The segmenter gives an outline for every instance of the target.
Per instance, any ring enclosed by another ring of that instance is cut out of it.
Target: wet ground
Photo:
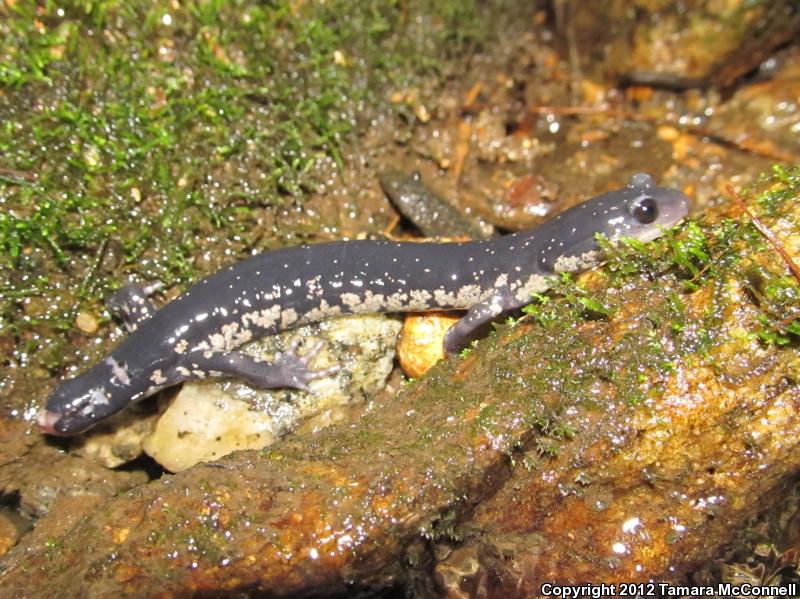
[[[8,509],[3,522],[8,548],[58,500],[63,516],[39,530],[30,547],[59,537],[90,504],[65,499],[77,494],[99,503],[142,482],[149,474],[136,462],[120,473],[60,452],[69,444],[45,444],[29,424],[54,382],[97,360],[122,335],[100,303],[105,292],[129,278],[167,283],[158,301],[169,301],[194,279],[250,252],[298,243],[386,233],[398,219],[378,185],[378,173],[389,168],[420,171],[426,183],[456,206],[508,231],[532,226],[584,198],[623,185],[633,172],[644,172],[691,195],[694,213],[731,202],[724,186],[745,187],[778,164],[800,163],[800,50],[786,42],[797,15],[790,12],[771,32],[759,30],[760,51],[736,52],[736,27],[720,32],[711,66],[682,72],[695,47],[672,39],[686,15],[627,23],[612,45],[573,3],[561,2],[523,9],[506,2],[476,8],[469,4],[386,3],[351,20],[339,4],[280,3],[274,10],[247,3],[218,11],[206,6],[122,9],[97,3],[90,11],[49,11],[7,1],[0,85],[0,192],[3,259],[1,344],[4,358],[0,389],[8,458],[3,477]],[[497,511],[545,491],[506,484],[497,501],[478,508],[473,539],[461,547],[448,541],[435,583],[417,585],[419,593],[463,590],[464,578],[479,589],[482,569],[469,573],[472,563],[496,563],[494,534],[513,539],[505,572],[540,572],[525,562],[530,532]],[[478,461],[489,477],[508,468],[496,454]],[[369,469],[332,473],[324,460],[319,475],[382,478]],[[416,575],[377,568],[376,581],[413,580]],[[778,462],[785,471],[773,488],[784,490],[793,470],[783,454]],[[133,493],[131,501],[158,502],[150,485]],[[422,502],[430,521],[442,501],[427,495]],[[756,16],[735,12],[727,16],[746,27]],[[670,71],[669,86],[641,73]],[[453,488],[484,489],[477,480],[458,480]],[[405,547],[411,537],[392,533],[392,543]],[[88,69],[84,60],[96,56],[103,69]],[[444,393],[431,382],[429,401]],[[428,553],[421,569],[433,580]],[[413,479],[396,496],[412,495]],[[619,39],[634,39],[625,55]],[[76,532],[82,539],[100,524]],[[719,70],[737,75],[713,80]],[[794,310],[794,295],[780,310]],[[558,512],[542,529],[560,523]],[[756,501],[751,516],[769,502]],[[784,344],[796,350],[796,336]],[[291,496],[275,502],[292,506]]]

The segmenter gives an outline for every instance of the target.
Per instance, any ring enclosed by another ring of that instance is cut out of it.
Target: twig
[[[739,140],[729,138],[722,134],[714,132],[704,128],[692,125],[690,126],[683,126],[679,123],[672,123],[679,128],[683,127],[687,133],[700,137],[707,137],[709,140],[718,145],[731,147],[740,151],[747,153],[763,156],[772,160],[787,162],[796,162],[798,157],[790,153],[784,152],[776,148],[771,148],[765,147],[757,142],[752,142],[745,139]]]
[[[639,116],[617,108],[614,108],[607,104],[585,106],[587,105],[564,106],[562,105],[541,105],[528,107],[528,111],[533,114],[554,114],[573,115],[608,113],[614,116],[621,116],[625,118],[629,118]]]
[[[786,331],[790,325],[800,317],[800,313],[789,316],[780,322],[775,326],[782,331]]]
[[[4,167],[0,167],[0,180],[4,181],[13,185],[29,186],[37,182],[37,178],[35,174],[16,170]]]
[[[459,122],[457,133],[457,138],[454,149],[453,174],[453,179],[456,186],[458,186],[462,175],[466,159],[471,147],[472,126],[469,120],[463,120]]]
[[[28,172],[18,170],[5,167],[0,167],[0,174],[8,177],[13,178],[19,179],[31,182],[35,182],[37,178],[35,174]]]
[[[733,188],[729,183],[725,189],[741,208],[749,217],[757,229],[770,243],[780,255],[783,259],[796,278],[800,281],[800,268],[786,251],[772,231],[763,224],[748,207],[742,198]]]

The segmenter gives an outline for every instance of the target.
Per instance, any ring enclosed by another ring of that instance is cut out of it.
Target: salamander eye
[[[646,196],[639,199],[631,206],[630,211],[632,215],[639,223],[644,225],[653,223],[658,216],[658,207],[654,198]]]

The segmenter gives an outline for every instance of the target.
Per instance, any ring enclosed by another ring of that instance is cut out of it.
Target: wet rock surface
[[[79,455],[107,468],[115,468],[134,460],[142,455],[144,442],[152,433],[159,418],[159,406],[157,401],[152,400],[130,406],[125,410],[116,414],[93,429],[68,442],[70,452]]]
[[[706,366],[680,373],[680,378],[669,382],[666,400],[657,407],[658,413],[635,413],[623,432],[610,420],[597,421],[581,414],[574,429],[579,442],[565,445],[558,456],[536,473],[518,469],[498,494],[480,506],[460,537],[469,539],[457,546],[459,550],[436,566],[436,573],[458,572],[466,554],[494,596],[536,596],[543,581],[572,584],[600,581],[607,583],[650,580],[676,583],[685,582],[685,573],[719,555],[725,539],[733,539],[752,515],[773,505],[774,499],[785,495],[796,476],[800,450],[792,438],[800,431],[800,389],[785,378],[794,376],[795,365],[787,371],[769,369],[742,386],[731,387],[712,374]],[[468,576],[457,578],[460,585],[468,582]],[[754,388],[769,390],[756,395]]]
[[[583,65],[590,71],[606,70],[604,74],[621,75],[632,83],[649,84],[677,89],[694,86],[730,87],[742,76],[755,69],[778,47],[790,40],[800,32],[800,10],[794,1],[755,3],[738,0],[727,2],[692,0],[684,2],[677,11],[675,5],[644,0],[631,3],[604,2],[600,3],[554,2],[556,12],[560,13],[564,33],[577,46]],[[596,60],[601,55],[605,60]]]
[[[26,517],[38,517],[50,512],[59,497],[67,496],[107,498],[147,481],[147,475],[140,471],[129,472],[109,470],[89,460],[65,452],[46,443],[43,437],[36,432],[31,432],[28,424],[0,419],[0,491],[5,495],[18,495],[20,511]]]
[[[581,288],[566,288],[519,323],[486,340],[463,359],[446,361],[387,405],[374,407],[360,421],[285,440],[266,450],[240,452],[139,487],[106,502],[47,545],[29,538],[7,556],[1,584],[19,597],[53,593],[146,596],[254,592],[267,596],[337,593],[383,587],[402,578],[412,548],[418,564],[441,556],[434,580],[455,590],[460,576],[492,596],[529,596],[543,577],[577,581],[677,575],[678,570],[714,555],[735,533],[747,515],[776,501],[800,464],[800,396],[797,391],[800,357],[795,343],[763,343],[776,321],[772,313],[796,311],[796,298],[784,295],[758,298],[746,290],[780,285],[795,289],[782,259],[734,210],[712,214],[644,254],[618,256],[602,275],[589,276]],[[761,204],[762,217],[795,254],[799,217],[793,189]],[[716,258],[713,268],[683,261],[679,250],[689,244]],[[420,540],[455,544],[454,552],[421,550]],[[597,303],[575,300],[590,289]],[[467,528],[458,527],[474,511],[474,520]]]
[[[260,449],[295,430],[303,423],[313,427],[309,420],[316,419],[317,425],[329,424],[343,418],[346,407],[361,404],[384,388],[386,380],[392,371],[395,352],[395,342],[402,323],[398,318],[368,315],[359,317],[333,319],[277,337],[270,337],[248,345],[244,352],[270,359],[278,351],[285,351],[296,341],[300,356],[312,351],[319,342],[324,344],[312,361],[313,369],[324,370],[336,364],[339,370],[311,382],[311,394],[287,389],[271,390],[255,389],[240,381],[211,379],[184,384],[143,442],[145,452],[165,468],[173,472],[182,470],[202,461],[213,460],[239,449]]]

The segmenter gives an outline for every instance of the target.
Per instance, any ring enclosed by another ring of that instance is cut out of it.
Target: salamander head
[[[657,186],[649,175],[641,173],[633,176],[626,187],[593,198],[557,216],[542,227],[543,231],[534,229],[532,233],[534,238],[544,235],[552,241],[537,255],[538,265],[547,272],[580,271],[598,265],[602,258],[597,240],[598,233],[613,241],[625,236],[646,242],[663,235],[664,230],[676,224],[687,215],[689,199],[682,193],[674,189]]]
[[[110,356],[84,373],[59,385],[48,399],[45,406],[37,416],[37,422],[42,432],[53,435],[62,436],[78,434],[123,408],[131,402],[144,396],[144,392],[133,384],[133,380],[142,380],[129,373],[127,366]]]
[[[621,236],[632,237],[644,242],[652,240],[660,236],[664,230],[676,224],[688,214],[689,198],[675,189],[657,186],[649,175],[640,172],[632,177],[627,187],[606,196],[618,195],[616,201],[624,204],[624,210],[619,219],[612,218],[608,220],[606,235],[611,238],[617,238]]]

